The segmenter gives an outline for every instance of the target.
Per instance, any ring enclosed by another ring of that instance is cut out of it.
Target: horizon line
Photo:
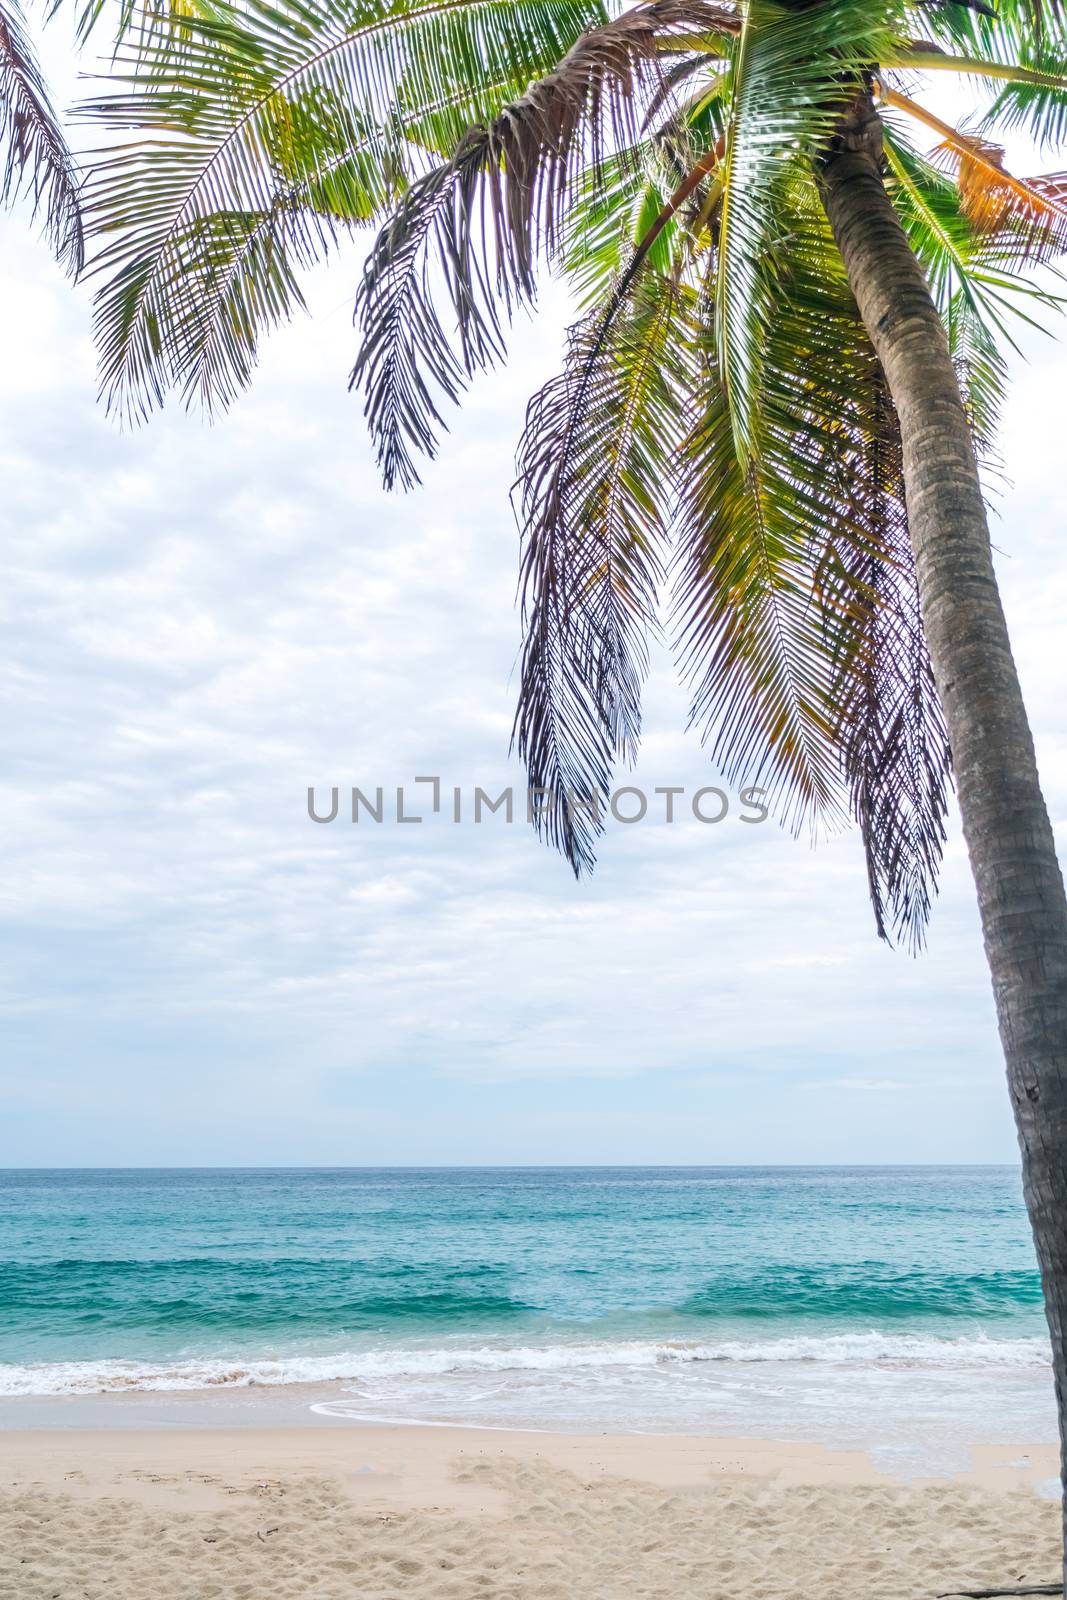
[[[628,1162],[408,1163],[347,1164],[333,1163],[120,1164],[116,1163],[0,1166],[0,1173],[43,1172],[381,1172],[409,1171],[418,1172],[592,1171],[836,1171],[921,1170],[1007,1170],[1021,1163],[1008,1161],[883,1161],[846,1163],[840,1162],[708,1162]]]

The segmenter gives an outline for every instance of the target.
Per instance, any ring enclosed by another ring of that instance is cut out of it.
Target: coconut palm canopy
[[[19,195],[28,196],[33,215],[42,218],[46,235],[61,263],[77,274],[83,262],[83,242],[78,200],[78,174],[60,124],[55,115],[18,0],[0,0],[0,205],[7,206]]]
[[[143,416],[172,392],[211,411],[225,407],[251,378],[263,334],[301,307],[300,275],[353,230],[379,224],[357,300],[354,372],[386,484],[411,486],[471,375],[502,358],[510,314],[533,301],[539,270],[565,273],[582,304],[561,373],[531,401],[517,461],[525,638],[515,736],[533,786],[547,791],[538,824],[578,872],[591,866],[615,764],[637,750],[643,676],[663,611],[698,724],[727,780],[761,786],[791,825],[860,822],[879,930],[921,942],[942,849],[952,761],[924,640],[908,534],[897,417],[822,210],[819,170],[846,123],[881,141],[885,183],[945,320],[979,454],[992,448],[1013,320],[1055,300],[1025,275],[1067,244],[1067,183],[1008,175],[996,131],[1021,126],[1052,146],[1067,136],[1067,31],[1060,8],[1001,0],[995,11],[973,0],[652,0],[611,16],[598,0],[192,0],[168,11],[129,12],[113,90],[87,108],[109,131],[88,188],[104,393],[119,413]],[[924,74],[957,74],[975,90],[975,123],[963,132],[942,122],[915,98]]]

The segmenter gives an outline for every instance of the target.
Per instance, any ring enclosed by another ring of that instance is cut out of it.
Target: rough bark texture
[[[974,454],[947,341],[920,266],[911,251],[882,183],[880,125],[864,95],[821,170],[824,204],[867,330],[878,352],[900,419],[908,513],[925,629],[948,726],[964,832],[974,877],[1022,1156],[1025,1194],[1041,1269],[1052,1347],[1064,1466],[1067,1470],[1067,902],[992,563],[989,535]]]

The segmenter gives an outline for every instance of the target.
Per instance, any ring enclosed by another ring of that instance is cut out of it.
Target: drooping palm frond
[[[592,865],[615,760],[636,758],[648,633],[655,628],[671,502],[674,448],[681,440],[691,384],[687,383],[686,291],[675,270],[642,276],[675,219],[713,178],[722,154],[721,140],[697,159],[648,227],[602,304],[572,331],[566,366],[531,402],[518,456],[523,552],[520,584],[525,635],[514,737],[535,789],[545,797],[536,824],[565,854],[577,874]]]
[[[592,174],[596,181],[619,152],[635,147],[649,91],[661,85],[663,62],[701,31],[734,34],[738,25],[734,13],[707,0],[649,0],[579,37],[551,75],[535,82],[488,124],[469,129],[452,158],[410,186],[370,254],[356,305],[362,345],[351,382],[365,391],[367,419],[387,486],[418,481],[411,449],[433,455],[442,423],[439,400],[457,401],[471,374],[502,356],[505,325],[515,305],[533,299],[537,257],[550,258],[562,243],[566,218]],[[443,283],[454,334],[441,322],[436,303],[439,282],[430,278],[430,259]]]
[[[831,544],[820,583],[843,596],[853,625],[841,631],[830,696],[835,711],[834,732],[838,741],[852,809],[864,842],[871,901],[879,934],[888,940],[891,931],[915,952],[924,942],[944,846],[952,764],[946,725],[926,646],[908,529],[899,427],[881,370],[861,335],[857,356],[869,364],[869,381],[858,390],[859,410],[849,420],[855,432],[847,470],[870,545],[864,550],[853,536]]]
[[[946,724],[926,645],[909,534],[899,425],[883,373],[845,285],[836,253],[830,251],[820,271],[817,252],[829,246],[820,218],[811,218],[812,244],[799,263],[807,266],[807,283],[794,291],[802,315],[792,338],[822,329],[809,355],[804,403],[817,423],[808,445],[798,440],[797,459],[810,458],[823,485],[821,520],[825,543],[815,581],[833,659],[828,693],[832,734],[864,846],[872,905],[879,933],[918,950],[924,941],[945,841],[952,766]],[[925,270],[945,325],[979,452],[989,454],[1005,377],[994,331],[1014,283],[983,267],[983,242],[970,225],[948,178],[912,151],[896,129],[884,127],[888,184],[901,221]]]
[[[860,4],[786,9],[770,0],[757,0],[746,9],[745,26],[734,58],[713,276],[714,315],[708,325],[706,400],[679,469],[681,492],[678,647],[683,670],[693,686],[692,719],[703,727],[717,762],[731,781],[759,783],[770,790],[771,804],[796,827],[806,819],[841,820],[845,806],[831,704],[830,635],[842,623],[817,605],[815,579],[827,510],[820,468],[804,454],[807,440],[833,429],[840,399],[832,390],[840,375],[832,355],[821,358],[829,393],[820,397],[813,378],[826,315],[815,289],[827,269],[848,300],[815,194],[810,162],[831,136],[857,81],[885,44],[886,14]],[[798,190],[808,196],[802,212],[792,203]],[[812,29],[828,31],[811,49]]]
[[[1047,41],[1062,37],[1067,14],[1061,0],[928,0],[918,0],[918,8],[937,35],[957,47],[984,50],[1009,47],[1023,39]]]
[[[679,516],[673,580],[676,654],[692,693],[691,720],[700,727],[718,765],[730,782],[765,788],[769,805],[795,828],[816,818],[836,824],[845,816],[839,755],[833,741],[830,692],[833,652],[825,629],[839,627],[842,618],[817,603],[817,580],[828,517],[826,473],[811,451],[812,440],[825,439],[835,407],[820,389],[831,373],[815,374],[826,333],[825,295],[817,291],[817,277],[826,263],[823,235],[794,204],[797,166],[781,174],[780,237],[773,253],[765,250],[761,265],[776,293],[774,320],[764,324],[759,407],[740,438],[730,389],[723,373],[715,317],[723,292],[713,278],[699,302],[702,379],[695,421],[683,445],[678,468]],[[799,309],[816,289],[814,315]],[[714,274],[724,271],[721,247],[713,263]]]
[[[35,217],[43,217],[45,232],[59,261],[75,275],[81,270],[83,259],[83,236],[78,194],[79,180],[75,165],[50,100],[17,0],[0,0],[0,204],[7,206],[19,194],[27,195]]]
[[[963,212],[979,236],[996,240],[999,252],[1037,261],[1058,257],[1067,247],[1067,210],[1048,178],[1033,181],[1016,177],[1003,168],[1004,149],[976,136],[966,135],[957,130],[947,138],[936,153],[953,173]],[[1053,181],[1062,178],[1062,174],[1049,175]]]
[[[520,92],[530,77],[549,69],[589,25],[604,17],[598,0],[325,0],[212,0],[160,28],[129,26],[114,73],[127,91],[103,96],[84,110],[112,139],[95,164],[85,207],[99,245],[92,270],[106,279],[96,301],[103,390],[110,406],[126,416],[143,415],[174,389],[211,407],[226,404],[249,378],[263,332],[301,305],[296,274],[327,254],[339,235],[381,213],[440,149],[452,149],[463,128]]]
[[[534,816],[539,830],[567,857],[577,875],[592,867],[616,760],[632,758],[639,738],[641,689],[647,668],[649,633],[655,629],[670,513],[672,449],[684,426],[685,290],[671,278],[653,274],[634,290],[616,316],[593,312],[572,331],[566,366],[531,402],[519,454],[524,556],[522,578],[524,642],[514,737],[534,789],[544,798]]]
[[[949,774],[948,746],[918,616],[892,407],[827,232],[808,195],[794,189],[778,277],[775,323],[768,331],[759,453],[745,465],[735,449],[722,386],[710,371],[704,414],[686,444],[679,472],[682,500],[676,592],[679,659],[694,685],[693,710],[729,780],[766,787],[770,802],[796,826],[815,816],[833,824],[850,808],[862,831],[877,925],[917,944],[931,903],[940,856]]]
[[[853,392],[842,376],[840,335],[811,287],[831,263],[837,317],[846,306],[850,339],[857,339],[857,319],[808,174],[808,216],[783,215],[782,204],[799,167],[786,161],[761,259],[778,324],[761,351],[760,394],[751,434],[739,440],[721,371],[715,330],[694,348],[691,319],[674,316],[674,416],[703,415],[673,459],[656,456],[661,497],[673,480],[681,492],[679,651],[694,688],[694,719],[704,724],[728,778],[769,786],[773,803],[793,820],[842,818],[851,797],[863,826],[878,916],[913,934],[929,905],[944,801],[944,749],[929,755],[942,787],[923,794],[903,772],[931,723],[904,715],[916,696],[900,682],[915,657],[897,654],[875,694],[868,683],[863,718],[850,684],[884,608],[900,610],[900,594],[887,580],[876,590],[869,575],[880,559],[891,570],[880,529],[864,525],[851,498],[841,499],[839,458],[827,488],[828,452],[811,441],[833,432],[840,454],[841,416],[853,404],[852,454],[861,456],[868,444]],[[527,633],[516,731],[534,785],[548,792],[543,829],[579,870],[590,864],[614,758],[637,740],[644,637],[654,606],[656,575],[645,561],[637,591],[622,608],[597,603],[618,595],[596,511],[595,489],[610,453],[612,407],[598,405],[593,428],[583,406],[611,320],[628,290],[626,273],[588,323],[567,372],[532,406],[519,459],[525,502]],[[648,194],[647,171],[617,161],[586,202],[604,236],[597,258],[610,260],[611,208],[617,230],[636,193]],[[844,597],[823,582],[830,526],[837,541],[851,539],[850,592]],[[814,213],[819,220],[806,290],[798,296],[794,255]],[[722,271],[724,175],[715,170],[715,270]],[[659,551],[663,525],[662,503],[646,514],[644,551]],[[794,296],[799,310],[783,318],[782,301]],[[814,345],[811,326],[821,318],[828,324]],[[812,374],[817,367],[827,388],[818,397]],[[905,816],[902,797],[915,793],[915,806]],[[723,162],[724,138],[713,153],[716,169]]]
[[[1005,82],[987,114],[986,122],[989,127],[1007,130],[1024,129],[1044,148],[1061,148],[1067,138],[1067,47],[1062,46],[1054,52],[1029,43],[1021,53],[1025,74],[1012,72],[1013,81]]]
[[[677,560],[674,570],[676,648],[681,669],[692,690],[692,721],[702,727],[717,765],[731,783],[758,786],[767,792],[769,805],[795,827],[814,814],[833,824],[844,819],[838,753],[834,747],[829,706],[829,653],[813,588],[817,562],[812,515],[804,513],[802,487],[784,503],[783,486],[765,452],[745,463],[738,455],[726,389],[713,347],[706,350],[705,403],[683,448],[679,473],[681,492]]]

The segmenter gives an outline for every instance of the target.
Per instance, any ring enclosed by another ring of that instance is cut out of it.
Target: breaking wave
[[[383,1380],[470,1374],[572,1373],[706,1364],[780,1366],[821,1363],[847,1368],[949,1369],[1032,1368],[1049,1365],[1049,1346],[1040,1338],[936,1337],[928,1335],[869,1331],[773,1338],[762,1341],[728,1340],[707,1343],[632,1341],[571,1343],[537,1346],[490,1346],[463,1348],[382,1348],[328,1355],[295,1355],[249,1359],[199,1358],[168,1362],[117,1360],[0,1365],[0,1395],[13,1396],[175,1391],[342,1382],[373,1384]]]

